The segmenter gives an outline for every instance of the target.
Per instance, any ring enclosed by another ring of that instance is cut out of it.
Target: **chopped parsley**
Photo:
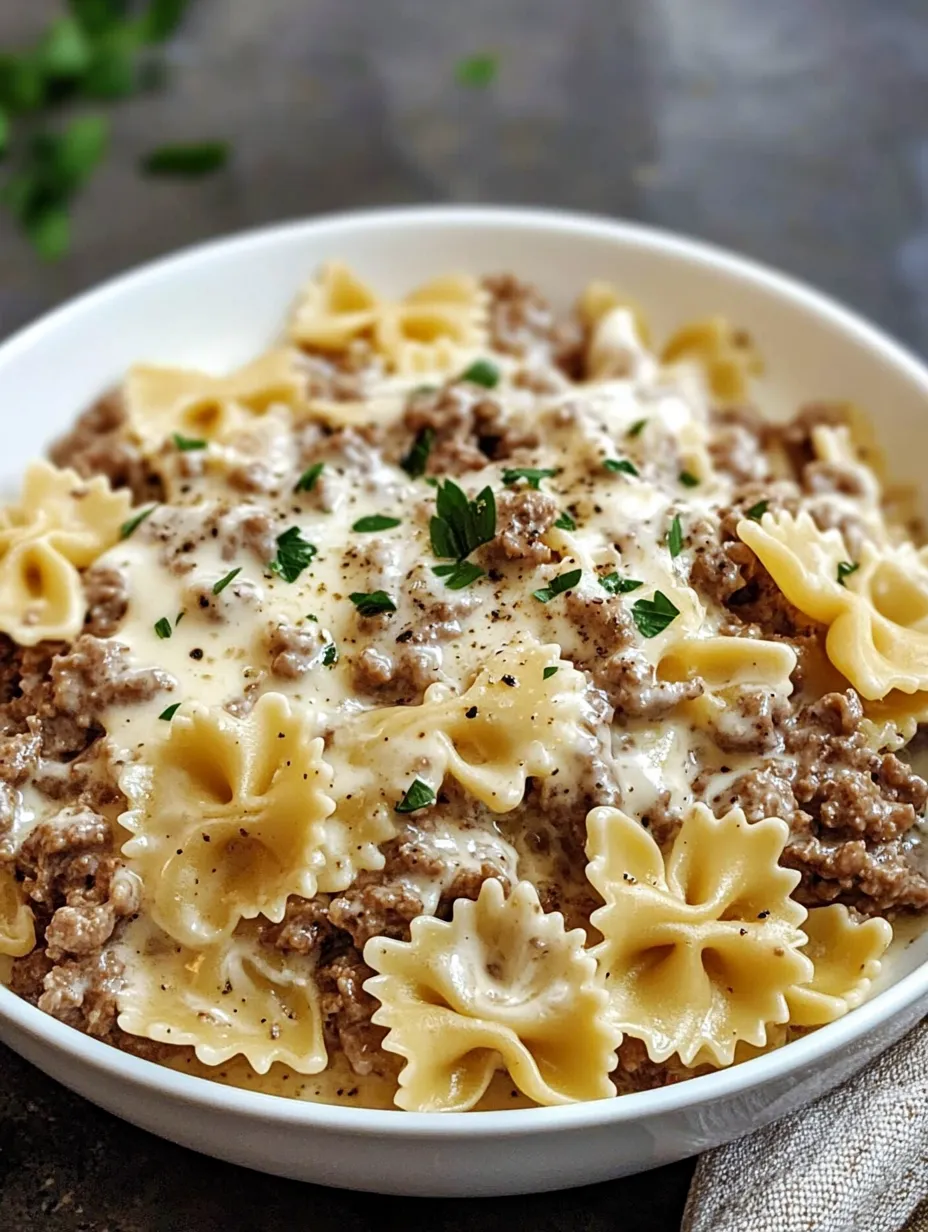
[[[493,538],[496,532],[496,504],[492,490],[486,486],[472,501],[451,479],[438,484],[436,492],[436,514],[430,520],[430,536],[432,549],[437,557],[462,561],[475,549]]]
[[[758,502],[746,511],[746,516],[750,519],[759,522],[768,509],[769,505],[769,501],[765,499]]]
[[[679,614],[679,609],[660,591],[656,589],[652,599],[637,600],[631,607],[636,626],[643,637],[649,639],[657,636],[665,630]]]
[[[622,578],[616,571],[599,578],[599,583],[609,594],[629,593],[640,588],[644,583],[636,579]]]
[[[327,667],[331,667],[338,663],[339,656],[337,647],[334,642],[330,642],[324,649],[322,661],[323,665]]]
[[[667,540],[667,544],[671,558],[675,558],[679,556],[682,551],[683,545],[683,535],[681,523],[679,515],[675,515],[668,533]]]
[[[167,639],[171,637],[172,633],[171,623],[168,618],[162,616],[154,625],[154,630],[157,636],[162,639]]]
[[[120,528],[120,539],[124,540],[131,536],[141,523],[152,514],[158,505],[152,505],[135,516],[122,524]]]
[[[219,595],[237,576],[241,571],[241,567],[236,567],[213,585],[212,590],[213,595]]]
[[[140,160],[140,170],[145,174],[155,176],[159,175],[192,178],[210,174],[224,167],[229,159],[230,147],[225,141],[203,141],[191,143],[166,145],[153,149]]]
[[[472,562],[465,560],[451,564],[441,565],[433,567],[432,571],[435,576],[445,579],[445,584],[449,589],[458,590],[465,588],[485,575],[485,570]]]
[[[492,389],[499,383],[500,377],[499,367],[487,360],[482,359],[474,362],[462,373],[458,379],[480,385],[488,389]]]
[[[436,802],[436,794],[431,787],[420,779],[416,778],[405,793],[401,801],[394,806],[395,811],[402,814],[409,813],[428,807]]]
[[[350,601],[354,604],[360,616],[365,617],[370,617],[380,614],[392,614],[397,610],[394,602],[382,589],[371,592],[352,592],[349,596]]]
[[[383,515],[371,515],[357,520],[352,526],[352,530],[358,532],[373,532],[393,528],[401,524],[401,519]]]
[[[857,571],[860,567],[859,562],[852,562],[840,561],[837,566],[837,580],[840,585],[845,586],[845,579]]]
[[[568,512],[564,511],[559,516],[552,525],[557,528],[568,531],[573,531],[577,528],[575,520]]]
[[[458,84],[466,88],[479,89],[488,87],[496,78],[498,67],[498,59],[496,55],[484,52],[472,55],[458,61],[455,67],[455,77]]]
[[[294,526],[283,532],[276,540],[278,550],[275,559],[268,564],[268,568],[288,582],[294,582],[317,554],[317,547],[302,538],[299,527]]]
[[[678,478],[680,483],[687,488],[693,488],[699,485],[700,481],[699,478],[687,470],[683,470],[679,474]]]
[[[207,440],[199,438],[192,438],[183,436],[180,432],[174,432],[172,436],[173,443],[179,451],[186,452],[206,449],[208,445]]]
[[[292,490],[296,493],[303,492],[311,492],[315,486],[318,479],[324,469],[324,462],[316,462],[310,466],[303,472]]]
[[[434,429],[430,427],[425,427],[418,433],[414,442],[409,451],[401,461],[399,466],[412,478],[418,478],[424,475],[426,470],[429,456],[434,443],[435,435]]]
[[[170,721],[179,708],[182,703],[178,702],[166,707],[159,716],[159,720]]]
[[[641,418],[630,425],[625,434],[627,438],[635,438],[641,433],[647,422],[647,418]]]
[[[544,478],[550,478],[557,474],[557,468],[542,468],[522,467],[505,469],[502,476],[505,486],[511,486],[524,479],[529,487],[535,490],[540,490],[540,481]]]
[[[639,473],[633,463],[626,459],[614,459],[610,458],[603,461],[604,468],[609,471],[615,473],[622,473],[637,477]]]
[[[577,585],[582,575],[582,570],[578,568],[553,578],[548,586],[534,591],[532,596],[542,602],[546,603]]]
[[[558,666],[553,665],[551,666],[546,666],[543,670],[543,679],[545,680],[549,679],[558,672]]]

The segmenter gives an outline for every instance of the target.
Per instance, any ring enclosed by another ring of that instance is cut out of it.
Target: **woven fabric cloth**
[[[736,1142],[707,1153],[698,1162],[680,1232],[928,1232],[928,1019],[866,1070],[808,1108]]]

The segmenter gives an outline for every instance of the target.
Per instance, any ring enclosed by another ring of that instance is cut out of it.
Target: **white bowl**
[[[251,356],[273,338],[301,281],[324,259],[341,257],[386,291],[398,292],[437,272],[510,270],[533,280],[562,307],[593,277],[611,279],[645,307],[658,331],[711,312],[721,312],[754,334],[769,367],[762,400],[775,413],[814,398],[851,398],[875,415],[894,473],[904,481],[920,479],[928,436],[928,371],[895,343],[833,302],[775,273],[713,248],[629,224],[533,210],[456,207],[375,211],[284,225],[198,247],[126,275],[56,311],[0,347],[0,398],[7,424],[0,479],[13,488],[24,465],[93,398],[138,358],[222,369]],[[155,1066],[82,1035],[0,988],[0,1038],[50,1075],[118,1116],[183,1145],[253,1168],[330,1185],[414,1195],[482,1195],[536,1191],[594,1182],[663,1164],[731,1140],[804,1105],[852,1074],[911,1027],[928,1007],[927,931],[899,949],[876,997],[846,1017],[770,1055],[675,1086],[576,1106],[442,1116],[323,1106],[240,1090]]]

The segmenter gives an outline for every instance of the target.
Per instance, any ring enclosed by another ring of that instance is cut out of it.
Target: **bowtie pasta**
[[[443,1113],[604,1099],[747,1061],[855,1010],[878,984],[897,920],[928,909],[927,790],[909,747],[928,717],[928,552],[914,541],[906,493],[885,487],[879,450],[860,410],[840,403],[809,403],[786,423],[769,422],[751,403],[765,340],[711,314],[659,338],[630,290],[597,280],[562,314],[516,276],[458,274],[382,289],[333,260],[302,291],[275,346],[241,367],[137,365],[26,473],[20,497],[0,510],[0,976],[38,1008],[98,1037],[175,1067],[295,1098]]]

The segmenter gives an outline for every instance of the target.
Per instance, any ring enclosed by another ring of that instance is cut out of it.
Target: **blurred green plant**
[[[1,201],[44,260],[58,260],[70,247],[70,206],[107,152],[109,123],[102,114],[82,114],[64,126],[46,127],[47,118],[64,106],[99,101],[111,103],[140,92],[163,78],[165,68],[158,48],[175,34],[193,0],[149,0],[142,8],[128,0],[67,0],[67,14],[53,21],[34,47],[18,54],[0,53],[0,159],[8,159],[9,171],[0,191]],[[222,142],[202,142],[159,148],[140,160],[140,168],[145,174],[196,176],[214,172],[226,164],[229,148]]]
[[[458,61],[455,67],[455,76],[459,85],[470,88],[485,88],[492,84],[496,77],[499,65],[498,57],[493,54],[487,52],[472,55]]]

